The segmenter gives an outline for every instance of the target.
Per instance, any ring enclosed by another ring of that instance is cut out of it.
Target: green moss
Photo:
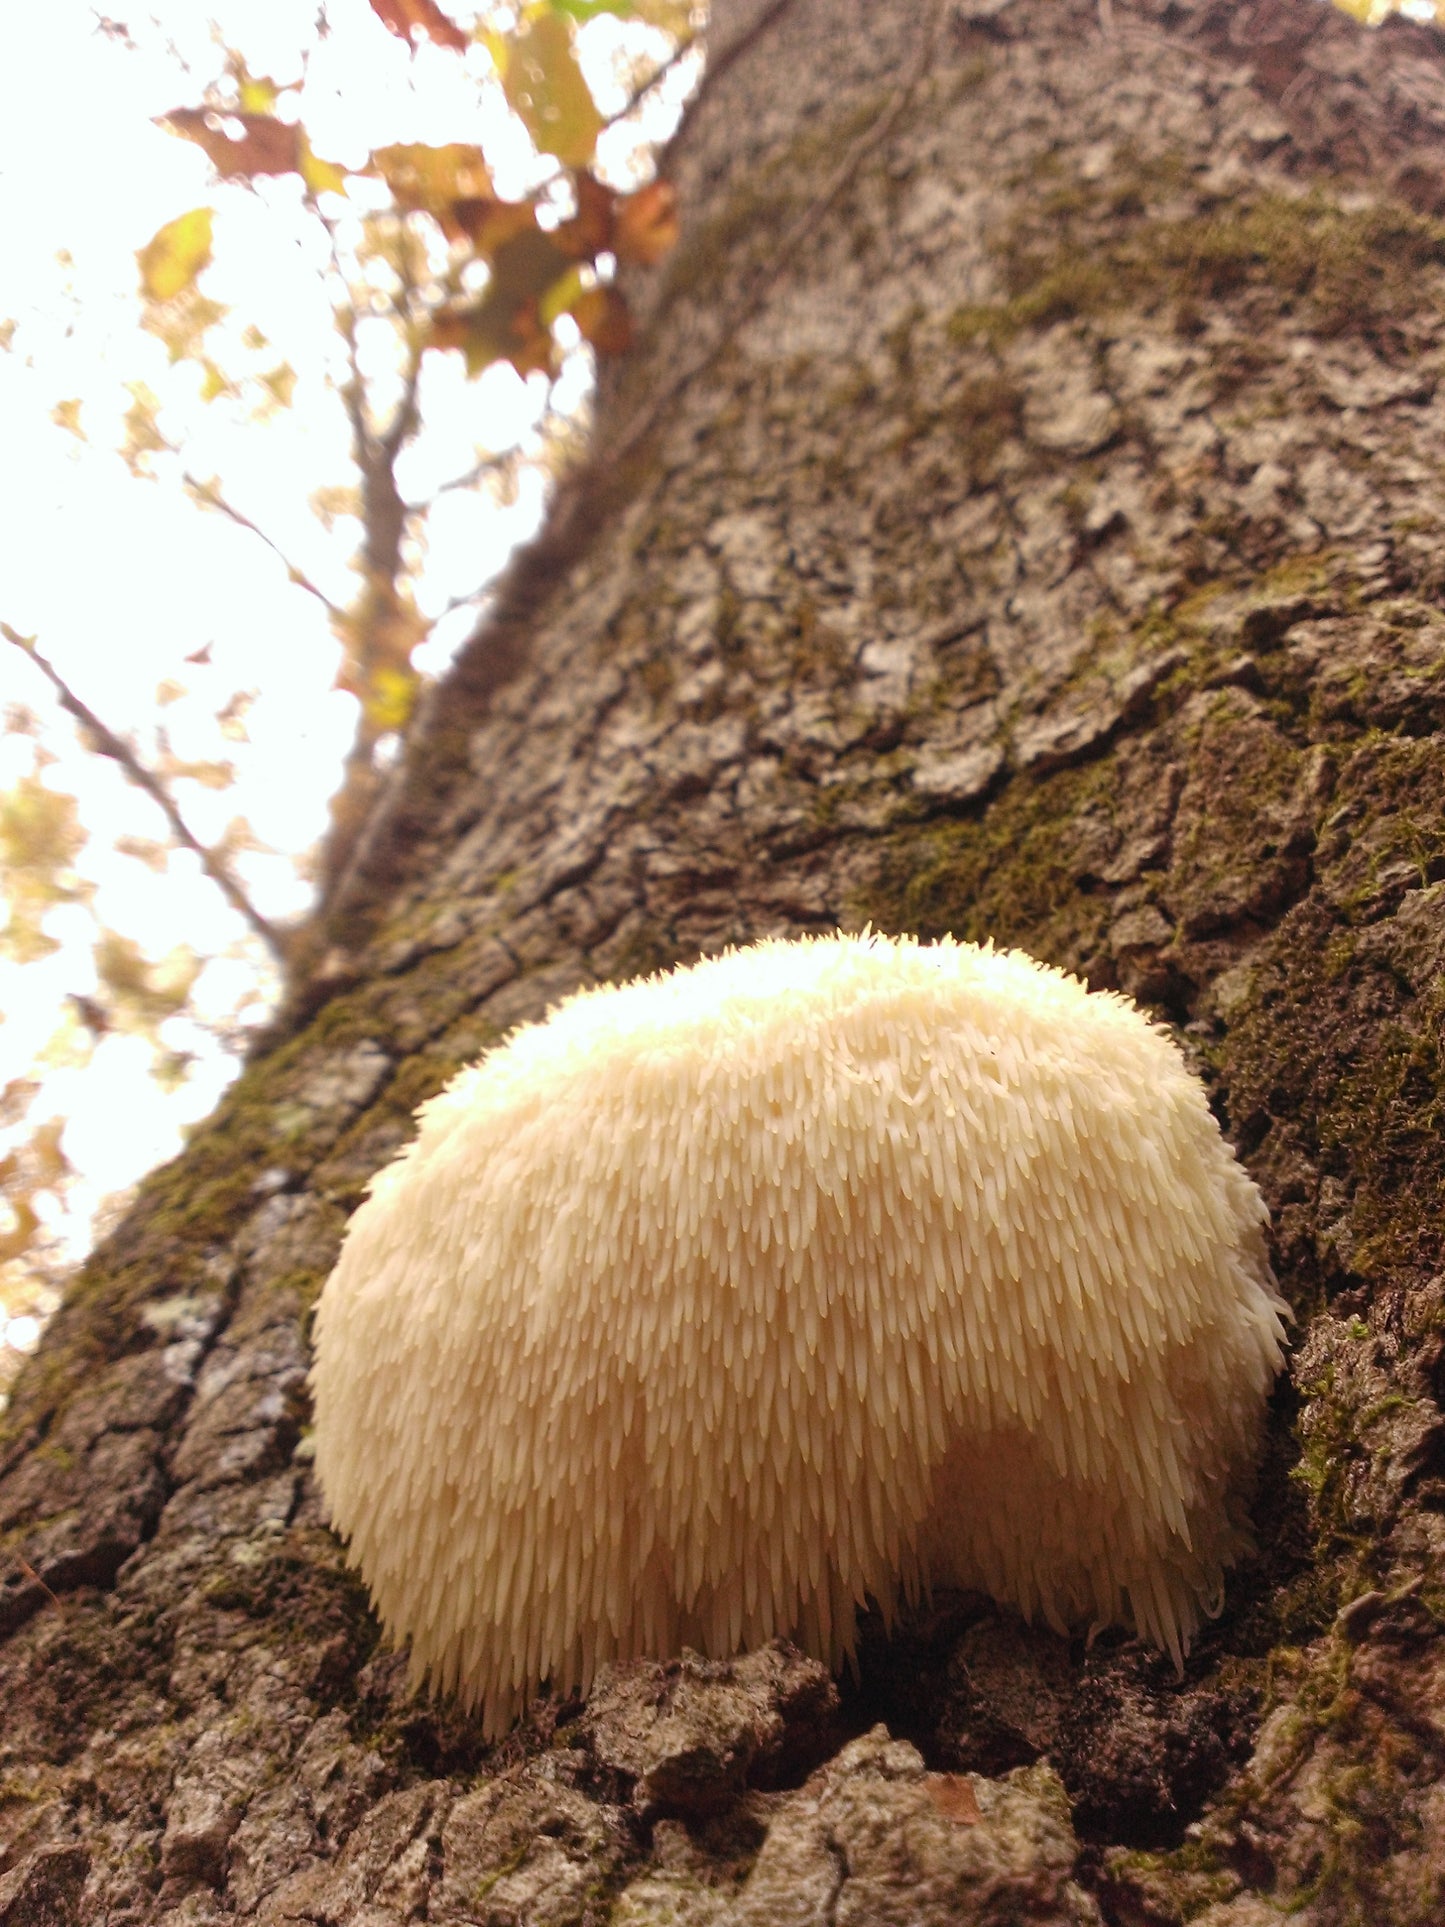
[[[1126,308],[1173,307],[1184,320],[1202,304],[1227,302],[1266,290],[1285,310],[1298,313],[1320,333],[1337,335],[1395,321],[1433,301],[1431,270],[1445,269],[1445,225],[1389,202],[1348,209],[1322,189],[1302,197],[1266,192],[1245,196],[1230,206],[1180,219],[1149,214],[1142,194],[1116,178],[1093,189],[1078,187],[1049,203],[1050,221],[1027,221],[995,246],[1005,293],[999,302],[963,306],[951,317],[950,332],[959,343],[981,337],[998,342],[1054,322]]]
[[[964,940],[1023,945],[1044,960],[1076,964],[1099,946],[1109,916],[1109,901],[1086,894],[1070,872],[1066,827],[1088,807],[1109,807],[1116,787],[1108,757],[1082,768],[1064,770],[1037,782],[1016,779],[978,818],[920,825],[897,832],[886,844],[876,875],[865,897],[849,907],[861,920],[870,918],[882,928],[907,931],[931,940],[947,933]]]
[[[1001,370],[965,381],[949,398],[943,418],[953,430],[975,480],[985,478],[1003,444],[1019,435],[1022,426],[1024,399],[1022,388]]]
[[[1415,969],[1388,919],[1408,890],[1439,874],[1445,859],[1445,780],[1435,742],[1370,734],[1342,768],[1328,822],[1358,825],[1353,842],[1342,827],[1315,860],[1326,884],[1284,921],[1260,955],[1253,994],[1231,1027],[1223,1064],[1236,1117],[1258,1111],[1288,1122],[1303,1150],[1327,1174],[1351,1178],[1349,1269],[1359,1277],[1380,1277],[1404,1266],[1436,1266],[1445,1256],[1445,1235],[1437,1205],[1445,1187],[1445,1065],[1441,1041],[1445,986],[1438,978],[1418,988],[1406,977]]]
[[[686,234],[670,259],[653,327],[680,297],[706,304],[717,300],[737,284],[744,265],[759,249],[774,250],[778,235],[803,211],[843,155],[876,119],[889,97],[885,94],[870,94],[809,125],[791,141],[757,165],[733,188],[717,211]]]

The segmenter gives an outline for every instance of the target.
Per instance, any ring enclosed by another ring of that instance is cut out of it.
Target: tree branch
[[[118,764],[129,779],[161,808],[177,841],[197,857],[206,875],[216,884],[231,905],[266,944],[278,961],[285,962],[286,947],[280,933],[255,907],[220,859],[194,836],[162,782],[139,759],[130,746],[111,729],[72,690],[52,664],[41,654],[33,638],[23,637],[6,622],[0,621],[0,634],[28,657],[49,681],[62,708],[78,722],[89,735],[97,752]]]
[[[340,618],[344,612],[298,567],[293,563],[270,535],[224,497],[215,482],[203,482],[189,471],[183,471],[182,481],[195,499],[205,506],[215,509],[236,525],[257,537],[283,564],[291,581],[318,600],[332,618]]]

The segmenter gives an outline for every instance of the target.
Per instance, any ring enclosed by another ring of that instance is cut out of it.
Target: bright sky
[[[9,353],[0,353],[0,619],[35,640],[79,696],[152,761],[157,720],[181,755],[233,761],[233,786],[172,785],[192,829],[209,844],[239,815],[274,853],[241,855],[235,865],[259,910],[274,920],[300,915],[309,895],[295,862],[318,840],[355,718],[355,700],[332,689],[339,654],[322,610],[253,536],[188,501],[164,457],[152,482],[135,480],[118,455],[131,382],[146,382],[163,400],[161,423],[197,476],[219,475],[227,495],[340,605],[352,600],[357,523],[343,518],[329,536],[306,508],[313,489],[352,482],[344,416],[320,374],[338,365],[314,225],[301,218],[296,180],[263,181],[256,196],[216,192],[204,153],[152,124],[155,115],[195,101],[219,64],[211,20],[253,73],[295,79],[303,37],[312,47],[304,115],[315,152],[345,164],[390,141],[484,141],[500,193],[518,195],[548,169],[503,111],[479,47],[463,58],[422,44],[413,60],[360,0],[330,0],[330,36],[312,42],[313,9],[289,0],[171,0],[155,21],[125,14],[137,47],[80,0],[55,0],[27,15],[25,56],[0,65],[0,321],[16,322]],[[163,840],[160,813],[107,762],[81,749],[34,666],[0,642],[0,704],[21,703],[40,718],[44,746],[58,757],[44,780],[76,796],[91,840],[78,866],[96,887],[95,913],[156,958],[183,943],[210,960],[195,988],[197,1022],[171,1018],[163,1041],[196,1057],[180,1090],[161,1089],[144,1039],[112,1033],[83,1065],[51,1067],[29,1121],[65,1116],[64,1150],[80,1174],[68,1217],[54,1226],[78,1257],[97,1205],[178,1148],[185,1124],[208,1113],[237,1064],[204,1025],[261,1016],[276,985],[262,949],[185,852],[173,852],[160,875],[113,850],[116,835]],[[261,423],[198,402],[196,370],[169,368],[163,344],[140,331],[135,253],[164,222],[201,203],[218,207],[214,264],[201,285],[275,344],[256,367],[287,357],[300,374],[293,407]],[[413,500],[470,467],[479,449],[528,444],[545,390],[503,368],[466,383],[458,355],[427,357],[422,397],[427,430],[400,475]],[[530,469],[509,505],[471,489],[444,495],[431,518],[419,599],[425,614],[477,589],[540,519],[544,484]],[[68,995],[95,990],[88,912],[52,911],[45,928],[63,947],[41,964],[0,963],[0,1085],[25,1071],[65,1015]],[[605,114],[624,104],[610,64],[624,30],[606,18],[585,30],[582,58]],[[475,623],[464,608],[436,630],[419,662],[435,670]],[[625,185],[637,139],[617,128],[599,145],[598,168]],[[585,355],[571,359],[553,405],[584,408],[591,377]],[[215,715],[238,690],[256,692],[239,741],[225,739]],[[0,741],[0,791],[31,767],[30,739]],[[32,1308],[12,1304],[11,1345],[34,1341]],[[689,77],[682,74],[647,131],[664,135]],[[57,425],[52,411],[74,398],[85,440]],[[171,680],[188,692],[158,709],[158,687]]]

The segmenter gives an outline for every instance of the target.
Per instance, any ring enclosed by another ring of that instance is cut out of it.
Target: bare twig
[[[483,598],[491,584],[492,578],[487,579],[466,594],[456,594],[449,597],[432,621],[432,627],[460,609],[476,604]]]
[[[519,452],[515,447],[498,453],[478,458],[470,469],[439,484],[431,493],[431,501],[447,493],[474,487],[487,476],[504,472],[515,465]],[[426,507],[430,503],[409,503],[408,507],[415,513]]]
[[[340,618],[344,613],[286,554],[270,535],[229,501],[214,482],[204,482],[186,470],[181,478],[196,500],[216,510],[236,525],[258,538],[283,564],[291,581],[319,601],[331,617]]]
[[[343,298],[334,304],[333,313],[347,350],[349,378],[340,391],[353,439],[353,458],[361,472],[366,473],[372,458],[373,436],[365,414],[364,398],[366,391],[365,380],[361,370],[351,287],[342,264],[336,226],[313,194],[308,201],[326,233],[331,266]]]
[[[40,653],[34,639],[22,636],[6,622],[0,622],[0,634],[29,658],[52,685],[62,708],[84,728],[98,753],[117,763],[132,783],[150,797],[162,810],[177,841],[197,857],[203,870],[279,961],[285,961],[286,947],[276,928],[257,910],[220,858],[195,838],[161,780],[141,762],[132,748],[103,722],[72,690],[52,664]]]
[[[60,1602],[57,1596],[30,1562],[17,1552],[15,1556],[17,1565],[24,1576],[39,1587],[53,1605],[60,1609]]]

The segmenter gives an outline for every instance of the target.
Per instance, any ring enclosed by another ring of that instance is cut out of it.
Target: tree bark
[[[670,270],[636,294],[643,339],[600,395],[595,451],[434,701],[366,836],[279,1034],[83,1271],[14,1392],[0,1479],[0,1923],[362,1923],[1081,1922],[1437,1922],[1445,1911],[1445,1419],[1441,1012],[1445,1005],[1445,393],[1445,67],[1434,35],[1398,22],[1370,37],[1316,0],[972,0],[717,0],[714,75],[669,156],[687,223]],[[327,1526],[307,1461],[307,1320],[366,1179],[408,1138],[414,1106],[493,1041],[567,992],[764,935],[865,925],[1010,943],[1132,994],[1176,1029],[1271,1207],[1277,1275],[1299,1318],[1254,1502],[1260,1545],[1177,1682],[1167,1661],[1114,1633],[1086,1650],[971,1599],[937,1598],[892,1633],[865,1624],[858,1677],[837,1683],[781,1644],[732,1664],[640,1665],[603,1680],[586,1705],[543,1702],[495,1749],[452,1709],[413,1699]]]

